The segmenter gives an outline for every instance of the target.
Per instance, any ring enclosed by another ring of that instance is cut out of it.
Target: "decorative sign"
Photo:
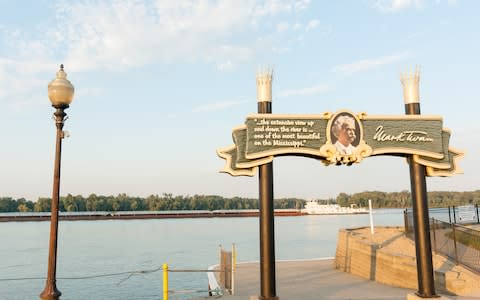
[[[334,113],[325,113],[321,115],[291,115],[257,114],[248,116],[244,125],[234,128],[233,135],[234,145],[217,151],[218,155],[226,160],[227,164],[222,171],[235,176],[255,176],[257,166],[271,162],[274,156],[283,155],[300,155],[318,158],[326,164],[346,164],[359,163],[363,159],[369,156],[380,155],[389,155],[404,156],[408,154],[413,154],[413,158],[416,162],[425,166],[428,176],[448,176],[461,172],[457,169],[456,160],[463,156],[462,152],[449,148],[450,131],[442,128],[442,118],[437,116],[410,115],[394,116],[369,116],[363,113],[357,115],[345,110]]]

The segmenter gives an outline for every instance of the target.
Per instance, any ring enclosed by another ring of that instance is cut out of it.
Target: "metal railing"
[[[232,250],[228,251],[224,249],[220,246],[220,261],[219,268],[221,272],[219,275],[219,283],[229,294],[234,295],[235,289],[235,280],[236,258],[236,251],[235,244],[232,245]]]
[[[429,227],[432,246],[432,250],[453,260],[456,264],[460,264],[475,272],[480,273],[480,227],[477,222],[468,223],[463,225],[442,221],[435,218],[430,218],[430,222]],[[404,214],[405,230],[406,236],[415,241],[413,226],[413,215],[411,210],[405,210]],[[451,213],[456,210],[448,208]],[[456,218],[451,218],[452,222]]]
[[[220,273],[224,272],[222,270],[210,269],[206,270],[198,269],[170,269],[168,264],[163,264],[162,268],[163,270],[163,300],[168,300],[170,294],[176,294],[185,293],[189,294],[193,293],[206,292],[210,295],[215,292],[219,293],[222,291],[212,290],[209,285],[208,290],[185,290],[181,291],[169,289],[169,273],[191,273],[195,272],[208,273],[215,272]]]
[[[208,270],[192,269],[173,269],[169,268],[168,264],[163,264],[162,268],[163,270],[163,300],[169,300],[169,294],[176,292],[173,290],[169,290],[169,273],[181,272],[186,273],[198,272],[207,273],[218,273],[219,283],[219,287],[211,287],[209,284],[208,291],[209,296],[215,296],[222,295],[226,292],[233,296],[235,289],[236,260],[236,248],[234,243],[231,251],[225,251],[220,244],[219,262],[218,269],[214,268],[209,268]],[[193,292],[199,292],[198,290]]]

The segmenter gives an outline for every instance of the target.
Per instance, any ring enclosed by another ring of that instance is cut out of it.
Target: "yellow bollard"
[[[163,300],[168,300],[168,264],[163,264]]]
[[[234,242],[232,245],[232,272],[231,281],[232,279],[231,288],[231,294],[234,295],[235,293],[235,288],[236,270],[236,246]]]

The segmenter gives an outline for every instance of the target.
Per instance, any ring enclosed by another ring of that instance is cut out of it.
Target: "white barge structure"
[[[342,207],[337,204],[320,204],[318,201],[312,200],[306,202],[303,210],[302,208],[302,213],[306,214],[317,215],[332,215],[355,214],[367,214],[368,210],[365,208],[360,208],[352,206],[350,207]]]

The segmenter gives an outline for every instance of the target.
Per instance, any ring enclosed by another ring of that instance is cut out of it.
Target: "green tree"
[[[39,198],[35,204],[34,205],[34,211],[37,212],[50,212],[51,210],[51,199],[49,198]]]
[[[341,206],[349,206],[349,202],[350,196],[345,193],[341,193],[337,196],[336,200],[337,204],[339,204]]]
[[[21,203],[23,204],[18,205],[17,210],[20,212],[31,212],[32,210],[31,208],[26,205],[27,204]]]
[[[0,212],[11,212],[16,211],[17,207],[16,201],[13,199],[9,197],[2,197],[4,198],[0,198]]]

